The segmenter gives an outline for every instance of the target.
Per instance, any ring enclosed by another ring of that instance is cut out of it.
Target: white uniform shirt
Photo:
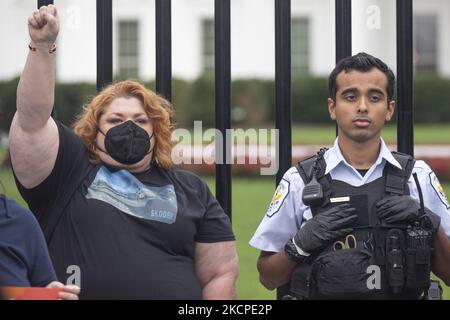
[[[276,252],[282,251],[287,241],[293,237],[305,221],[313,217],[310,207],[305,205],[302,200],[302,192],[305,185],[295,166],[285,173],[276,190],[267,212],[255,233],[250,241],[250,245],[263,251]],[[325,174],[330,173],[332,180],[339,180],[354,186],[361,186],[376,180],[382,176],[386,161],[400,168],[400,164],[396,161],[382,139],[379,157],[363,177],[362,175],[345,160],[338,146],[338,139],[336,139],[333,147],[328,150],[324,155],[326,166]],[[417,160],[412,172],[417,174],[423,197],[425,207],[441,217],[441,226],[450,238],[450,206],[437,177],[425,162]],[[408,183],[410,196],[419,202],[419,194],[414,179],[411,173]]]

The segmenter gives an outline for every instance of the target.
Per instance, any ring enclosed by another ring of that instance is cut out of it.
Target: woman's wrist
[[[39,51],[45,51],[51,54],[55,52],[56,50],[56,43],[46,43],[48,42],[37,43],[31,40],[28,46],[29,50],[34,52]]]

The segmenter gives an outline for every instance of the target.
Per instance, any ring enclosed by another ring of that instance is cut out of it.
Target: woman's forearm
[[[58,15],[56,7],[52,5],[42,6],[37,10],[36,9],[28,19],[28,28],[31,41],[30,44],[32,50],[29,51],[26,63],[23,71],[21,75],[17,91],[17,124],[25,131],[33,133],[44,127],[48,121],[52,111],[54,102],[55,72],[55,53],[52,47],[56,41],[59,30],[59,26]]]
[[[203,300],[236,300],[236,282],[237,272],[230,272],[230,273],[222,275],[218,277],[214,278],[202,288]]]
[[[36,47],[36,51],[30,51],[23,71],[20,78],[17,91],[17,108],[19,124],[25,131],[32,131],[43,127],[46,123],[52,112],[54,101],[55,73],[55,53],[49,53],[50,44],[32,44]]]

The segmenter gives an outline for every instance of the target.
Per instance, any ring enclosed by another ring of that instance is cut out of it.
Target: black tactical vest
[[[331,179],[330,174],[324,175],[326,165],[323,158],[315,156],[300,162],[297,168],[306,185],[311,180],[312,170],[316,170],[316,178],[322,187],[324,195],[322,203],[311,206],[313,216],[340,204],[347,203],[356,208],[358,219],[351,227],[355,230],[349,235],[332,243],[322,251],[309,257],[307,261],[298,265],[294,270],[291,279],[291,293],[298,298],[315,299],[418,299],[429,286],[430,277],[431,233],[421,234],[420,227],[406,224],[386,225],[378,219],[375,210],[376,203],[387,195],[410,195],[407,184],[413,168],[415,160],[409,155],[393,152],[393,155],[403,168],[401,170],[387,162],[382,177],[363,186],[355,187],[341,181]],[[422,245],[418,248],[411,239],[417,233],[428,236],[426,245]]]

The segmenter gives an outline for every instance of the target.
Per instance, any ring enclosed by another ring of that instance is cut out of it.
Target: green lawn
[[[248,242],[256,229],[266,210],[273,193],[275,186],[273,178],[262,177],[248,178],[233,178],[232,190],[233,226],[237,239],[237,248],[239,257],[240,273],[238,280],[238,299],[275,299],[276,296],[275,291],[267,291],[259,282],[256,267],[256,262],[259,252],[248,245]],[[0,176],[5,188],[1,190],[9,197],[14,198],[25,206],[24,202],[18,193],[14,183],[13,177],[10,171],[0,171]],[[208,176],[206,179],[212,191],[214,192],[214,178]],[[448,183],[443,185],[449,195],[450,193],[450,184]],[[450,289],[446,288],[446,298],[450,300]]]
[[[292,138],[293,144],[328,144],[335,139],[335,126],[316,126],[318,125],[310,126],[307,125],[303,126],[297,125],[293,127],[292,134]],[[450,144],[450,124],[419,124],[414,126],[414,144]],[[397,138],[397,127],[390,125],[385,127],[382,132],[382,136],[387,143],[396,144]]]
[[[298,124],[293,124],[292,131],[292,140],[293,144],[329,145],[334,141],[336,129],[332,122],[328,125],[304,125]],[[414,126],[414,144],[450,144],[450,124],[418,124]],[[271,139],[270,132],[259,131],[252,129],[242,128],[242,130],[237,130],[233,132],[232,138],[237,139],[234,141],[244,141],[245,138],[255,143],[259,141],[258,138],[265,139],[270,143]],[[396,144],[397,138],[397,130],[396,126],[391,125],[384,127],[382,134],[385,141],[390,144]],[[177,142],[186,143],[198,143],[202,142],[206,145],[212,143],[205,135],[205,141],[202,141],[202,136],[194,138],[197,133],[194,129],[189,130],[191,135],[190,139],[185,140],[177,137]],[[202,131],[197,132],[203,134],[208,128],[204,127]],[[267,128],[259,128],[262,129],[269,129]]]

